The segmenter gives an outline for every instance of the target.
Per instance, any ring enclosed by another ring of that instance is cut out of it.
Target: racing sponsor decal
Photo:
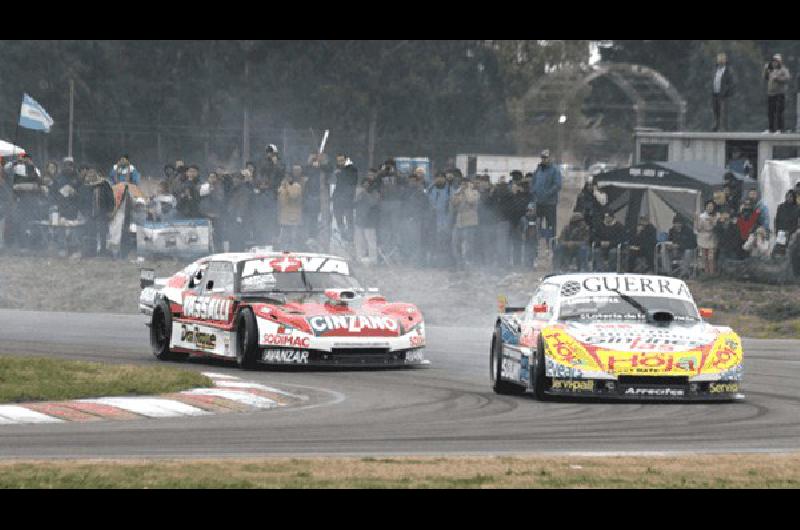
[[[425,345],[426,343],[425,336],[423,335],[410,335],[409,337],[410,345],[413,347],[420,347]]]
[[[556,377],[569,379],[582,378],[584,375],[583,369],[571,366],[567,366],[555,362],[549,357],[545,357],[545,375],[549,377]]]
[[[225,321],[229,321],[232,304],[232,300],[206,296],[199,296],[191,294],[187,294],[183,299],[182,306],[183,315],[187,317],[208,320]]]
[[[627,396],[645,396],[668,397],[683,397],[685,394],[685,390],[677,388],[663,387],[629,387],[623,392]]]
[[[200,331],[200,327],[194,326],[190,327],[185,324],[181,324],[181,342],[194,344],[198,349],[214,350],[217,345],[217,335],[214,333]]]
[[[264,274],[274,272],[297,272],[301,270],[308,272],[331,272],[345,275],[349,275],[349,268],[347,262],[339,259],[335,259],[318,256],[294,256],[290,254],[282,255],[284,256],[249,260],[244,262],[242,272],[243,278],[259,274]]]
[[[574,392],[590,392],[594,391],[594,380],[579,380],[561,379],[555,378],[552,382],[552,390],[564,390]]]
[[[582,289],[590,293],[598,293],[602,291],[618,291],[628,294],[638,293],[644,295],[666,296],[691,299],[691,294],[683,281],[676,279],[670,278],[639,276],[610,275],[608,276],[592,276],[586,277],[579,283]]]
[[[398,334],[399,327],[397,321],[393,318],[385,316],[345,315],[310,316],[307,320],[312,329],[317,335],[328,336],[362,335],[367,336],[394,336]]]
[[[310,338],[308,337],[296,336],[277,333],[264,333],[262,340],[262,344],[278,346],[289,346],[306,348],[310,348]]]
[[[709,393],[735,393],[739,392],[739,384],[726,382],[727,383],[717,383],[713,382],[709,384]]]
[[[738,338],[733,332],[720,334],[713,343],[697,348],[680,351],[657,351],[657,352],[604,349],[596,345],[582,343],[561,328],[546,328],[542,333],[545,344],[545,358],[551,358],[555,364],[587,371],[601,371],[618,375],[684,375],[691,376],[703,373],[716,374],[733,370],[742,363],[742,349]]]
[[[581,283],[577,281],[573,280],[568,280],[562,284],[560,295],[566,297],[572,296],[578,293],[581,289]]]
[[[268,362],[292,363],[303,364],[308,364],[309,352],[305,350],[277,349],[268,349],[263,352],[262,360]]]

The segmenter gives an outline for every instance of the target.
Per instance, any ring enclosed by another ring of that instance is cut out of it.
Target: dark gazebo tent
[[[594,179],[601,191],[607,194],[608,198],[606,208],[629,229],[635,228],[639,215],[647,216],[660,234],[668,231],[676,214],[692,227],[696,216],[702,212],[704,200],[711,199],[714,190],[722,186],[725,169],[701,162],[650,162],[627,168],[621,168],[598,174]]]

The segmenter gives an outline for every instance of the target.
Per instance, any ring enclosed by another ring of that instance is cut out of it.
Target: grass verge
[[[34,401],[50,401],[110,396],[149,395],[179,391],[197,387],[213,387],[213,382],[198,372],[167,367],[148,367],[120,364],[110,364],[80,361],[67,361],[54,359],[0,356],[0,403],[8,403]]]
[[[638,456],[551,456],[485,457],[303,458],[232,459],[169,461],[118,460],[76,461],[24,461],[0,462],[0,488],[686,488],[800,488],[800,454],[726,454],[722,455]]]

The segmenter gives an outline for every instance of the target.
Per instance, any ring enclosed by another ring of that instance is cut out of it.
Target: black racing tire
[[[259,358],[258,337],[258,333],[257,322],[252,310],[248,307],[244,307],[238,314],[236,320],[236,362],[239,367],[245,369],[253,369],[257,367]]]
[[[154,307],[151,317],[150,336],[151,347],[154,355],[157,359],[164,361],[181,360],[185,360],[189,354],[170,351],[170,344],[172,328],[172,315],[170,305],[168,301],[162,298],[158,302]]]
[[[537,342],[537,346],[534,358],[532,361],[532,369],[531,380],[533,383],[533,387],[534,393],[537,399],[543,401],[548,397],[545,391],[546,380],[545,375],[544,344],[541,335]]]
[[[502,362],[501,347],[501,331],[499,323],[495,328],[490,349],[490,378],[494,392],[501,395],[519,395],[524,393],[525,389],[521,386],[501,379]]]

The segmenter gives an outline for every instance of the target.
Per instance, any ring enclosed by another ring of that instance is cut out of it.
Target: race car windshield
[[[334,272],[315,272],[300,271],[296,272],[272,272],[256,274],[241,278],[240,290],[244,293],[269,292],[322,292],[328,289],[361,289],[360,285],[354,277]]]
[[[578,296],[561,300],[559,315],[559,320],[601,321],[647,321],[647,314],[640,309],[666,311],[674,314],[674,322],[694,322],[699,321],[699,316],[693,304],[688,300],[677,298],[645,296],[634,296],[626,295],[627,300],[617,295],[610,295],[604,296]]]

